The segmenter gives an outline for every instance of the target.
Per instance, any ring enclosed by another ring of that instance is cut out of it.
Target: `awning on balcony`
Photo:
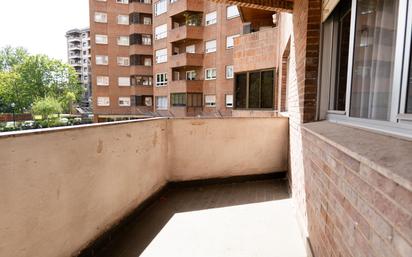
[[[229,4],[238,5],[236,6],[245,7],[259,9],[278,12],[292,12],[293,8],[293,1],[289,0],[212,0],[213,2]]]

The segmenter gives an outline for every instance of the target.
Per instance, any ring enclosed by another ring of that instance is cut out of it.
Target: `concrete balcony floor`
[[[116,232],[109,244],[94,255],[101,257],[160,257],[164,256],[173,257],[253,257],[306,257],[305,247],[301,237],[287,189],[287,180],[262,180],[260,181],[200,186],[180,186],[172,187],[137,217],[124,227]]]

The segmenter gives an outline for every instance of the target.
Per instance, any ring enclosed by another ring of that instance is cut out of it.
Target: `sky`
[[[14,0],[10,1],[6,0],[0,0],[0,48],[9,45],[16,47],[20,46],[25,48],[32,54],[45,54],[53,58],[62,60],[67,62],[67,46],[65,34],[68,30],[75,28],[84,28],[89,26],[89,0]]]

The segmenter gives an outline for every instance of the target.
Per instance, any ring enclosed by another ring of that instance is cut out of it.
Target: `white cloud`
[[[38,0],[40,1],[26,0],[12,1],[0,0],[0,48],[6,45],[26,47],[31,54],[45,54],[51,57],[67,61],[67,54],[65,32],[74,28],[83,28],[89,26],[89,0]]]

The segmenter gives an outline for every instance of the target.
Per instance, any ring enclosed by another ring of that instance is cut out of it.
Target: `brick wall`
[[[385,177],[368,165],[353,158],[322,140],[316,134],[306,131],[302,134],[304,139],[303,145],[304,157],[307,210],[310,240],[315,256],[319,257],[326,256],[335,256],[354,257],[358,256],[403,257],[411,256],[412,252],[412,193],[404,187]]]

